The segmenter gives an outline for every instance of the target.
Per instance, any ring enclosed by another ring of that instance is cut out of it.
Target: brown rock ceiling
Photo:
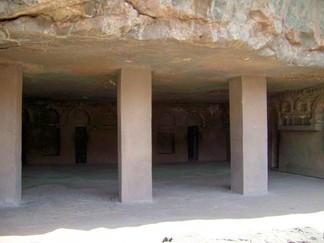
[[[184,102],[222,102],[227,100],[228,78],[240,75],[266,75],[268,82],[268,92],[274,92],[309,87],[324,84],[324,16],[324,2],[319,0],[300,1],[284,0],[261,1],[263,0],[233,1],[209,0],[205,1],[153,0],[148,1],[138,0],[87,1],[75,0],[71,1],[55,0],[17,0],[0,2],[0,63],[22,65],[24,75],[24,96],[31,97],[101,99],[114,100],[118,70],[125,65],[150,65],[153,72],[153,98],[157,101]]]

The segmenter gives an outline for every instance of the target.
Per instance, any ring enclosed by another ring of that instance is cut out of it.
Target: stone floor
[[[117,168],[113,166],[29,166],[23,168],[23,201],[19,207],[0,208],[0,242],[149,242],[160,242],[164,240],[170,242],[324,242],[324,180],[272,171],[269,172],[269,194],[259,196],[243,196],[230,191],[230,170],[227,163],[188,163],[183,164],[155,165],[153,169],[153,202],[141,204],[122,204],[118,202]]]

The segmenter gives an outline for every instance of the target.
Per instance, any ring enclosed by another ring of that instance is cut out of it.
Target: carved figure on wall
[[[290,92],[284,92],[270,97],[271,101],[277,109],[278,115],[278,128],[286,130],[320,130],[322,126],[320,126],[322,118],[318,119],[319,115],[317,109],[316,109],[319,98],[324,95],[324,88],[317,87],[315,88],[310,88],[305,90]]]

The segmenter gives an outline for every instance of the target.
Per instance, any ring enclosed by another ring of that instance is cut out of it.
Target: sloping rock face
[[[247,0],[241,1],[231,0],[100,0],[5,0],[0,2],[0,49],[9,48],[15,46],[27,46],[32,44],[47,43],[62,39],[77,38],[138,40],[174,40],[219,47],[246,48],[257,51],[259,55],[268,56],[273,56],[290,64],[305,66],[315,66],[324,67],[324,0]]]

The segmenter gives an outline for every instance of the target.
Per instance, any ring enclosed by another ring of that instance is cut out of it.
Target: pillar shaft
[[[268,179],[267,162],[267,115],[266,92],[266,81],[265,77],[253,76],[243,76],[229,81],[230,109],[230,127],[231,149],[231,187],[233,191],[246,195],[252,195],[263,194],[267,192]]]
[[[21,129],[22,99],[22,74],[20,68],[17,66],[0,65],[0,110],[1,114],[0,138],[0,204],[4,205],[17,204],[20,202],[21,198]]]
[[[119,181],[119,195],[122,203],[152,201],[152,129],[151,125],[152,121],[152,83],[151,70],[146,67],[129,67],[121,69],[117,90],[118,116],[118,159]]]

